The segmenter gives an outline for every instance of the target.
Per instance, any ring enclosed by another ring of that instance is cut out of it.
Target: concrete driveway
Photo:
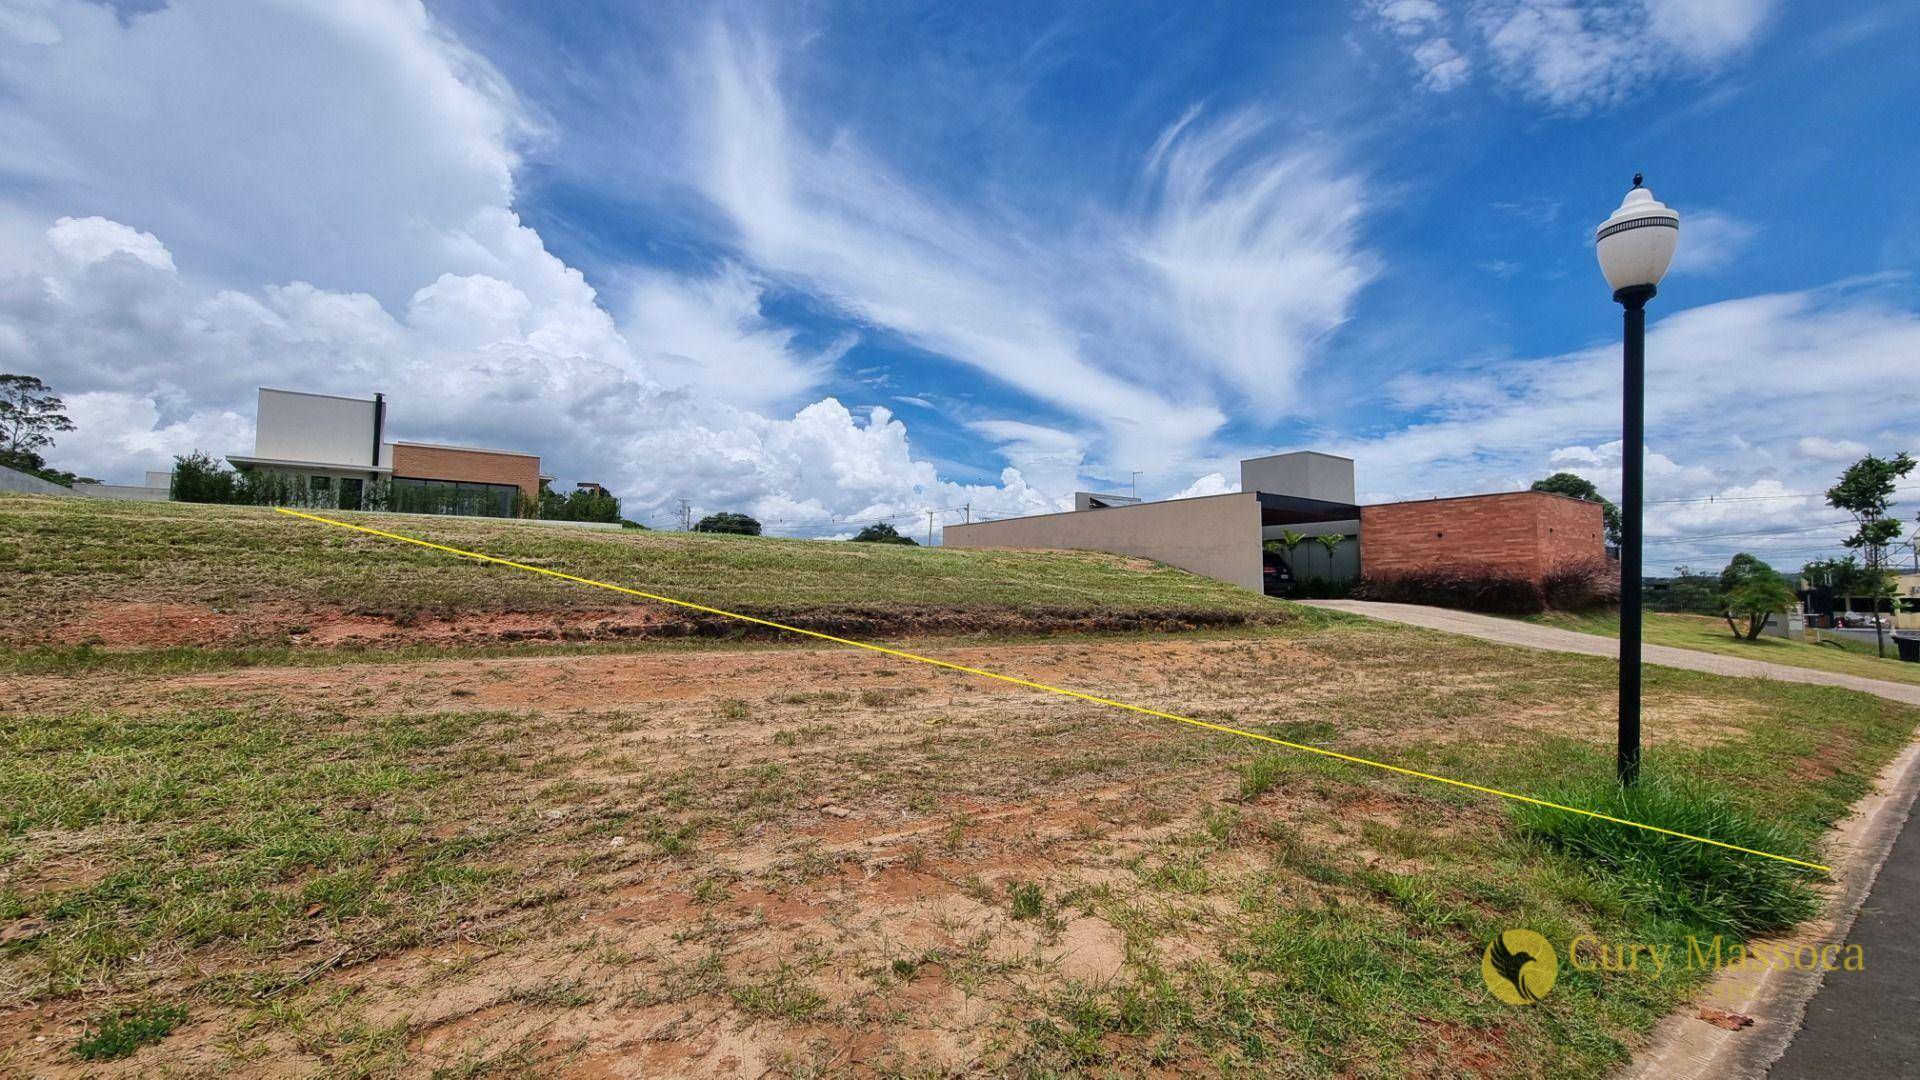
[[[1351,600],[1306,600],[1302,604],[1515,645],[1551,651],[1617,658],[1619,645],[1616,639],[1534,624],[1508,618],[1417,605]],[[1885,681],[1664,646],[1644,645],[1643,662],[1669,667],[1742,677],[1836,686],[1865,692],[1903,703],[1920,705],[1920,685]]]

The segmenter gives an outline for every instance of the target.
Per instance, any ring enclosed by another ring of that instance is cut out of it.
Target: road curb
[[[1764,1076],[1797,1035],[1809,1004],[1825,982],[1820,971],[1771,966],[1754,973],[1728,969],[1708,983],[1689,1005],[1660,1022],[1646,1047],[1617,1075],[1623,1080],[1724,1080]],[[1920,795],[1920,742],[1911,742],[1876,777],[1873,793],[1861,799],[1839,827],[1831,858],[1834,882],[1822,913],[1784,937],[1764,940],[1791,947],[1844,941]],[[1698,1017],[1704,1006],[1753,1018],[1752,1026],[1730,1031]]]

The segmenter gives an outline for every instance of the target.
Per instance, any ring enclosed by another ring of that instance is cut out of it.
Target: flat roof
[[[391,466],[382,465],[378,466],[364,463],[344,463],[265,458],[247,455],[229,454],[225,459],[235,465],[255,466],[259,465],[355,472],[391,473]]]
[[[1557,492],[1528,489],[1492,492],[1398,500],[1383,503],[1367,504],[1373,506],[1385,506],[1404,505],[1442,501],[1455,501],[1517,495],[1532,495],[1552,497],[1580,503],[1590,503],[1591,501],[1570,496]]]
[[[485,453],[523,457],[538,460],[539,455],[525,452],[492,448],[430,443],[410,440],[396,440],[386,444],[392,446],[409,446],[433,449]]]
[[[1268,460],[1274,458],[1308,455],[1321,457],[1339,461],[1352,462],[1356,459],[1315,450],[1294,450],[1292,451],[1285,451],[1243,459],[1242,462]]]
[[[362,398],[313,392],[292,390],[268,387],[258,387],[261,392],[269,391],[274,393],[348,401],[371,405],[376,403],[374,398]]]

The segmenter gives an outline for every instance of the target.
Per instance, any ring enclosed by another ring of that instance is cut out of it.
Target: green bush
[[[1808,883],[1809,871],[1778,861],[1550,808],[1521,804],[1514,812],[1522,834],[1572,856],[1612,885],[1624,900],[1665,918],[1710,932],[1745,936],[1783,929],[1815,913],[1818,899]],[[1709,785],[1687,778],[1646,776],[1632,789],[1608,781],[1565,786],[1541,797],[1565,805],[1764,852],[1804,858],[1807,846],[1798,832],[1764,821]]]
[[[757,536],[761,535],[762,527],[760,522],[745,514],[734,512],[722,512],[703,517],[694,527],[694,531],[705,533],[718,533]]]
[[[621,521],[620,500],[610,494],[603,494],[587,489],[578,489],[564,496],[543,489],[538,500],[537,515],[540,519],[615,523]]]
[[[893,525],[885,523],[877,523],[866,527],[850,539],[854,542],[878,543],[908,546],[917,546],[917,541],[910,537],[901,535]]]
[[[1348,578],[1333,578],[1314,575],[1297,582],[1291,595],[1297,597],[1311,599],[1343,599],[1353,595],[1354,581]]]

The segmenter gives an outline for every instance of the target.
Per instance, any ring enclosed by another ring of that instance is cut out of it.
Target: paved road
[[[1489,615],[1413,605],[1353,600],[1309,600],[1308,605],[1542,650],[1610,657],[1618,655],[1618,640]],[[1836,686],[1861,691],[1904,703],[1920,705],[1920,685],[1885,681],[1664,646],[1648,645],[1642,647],[1644,661],[1657,665],[1726,675]]]
[[[1920,829],[1904,827],[1857,916],[1846,941],[1864,947],[1864,971],[1831,973],[1808,1006],[1801,1028],[1768,1074],[1769,1080],[1797,1080],[1836,1077],[1920,1077],[1920,982],[1913,977],[1920,969],[1920,873]]]

